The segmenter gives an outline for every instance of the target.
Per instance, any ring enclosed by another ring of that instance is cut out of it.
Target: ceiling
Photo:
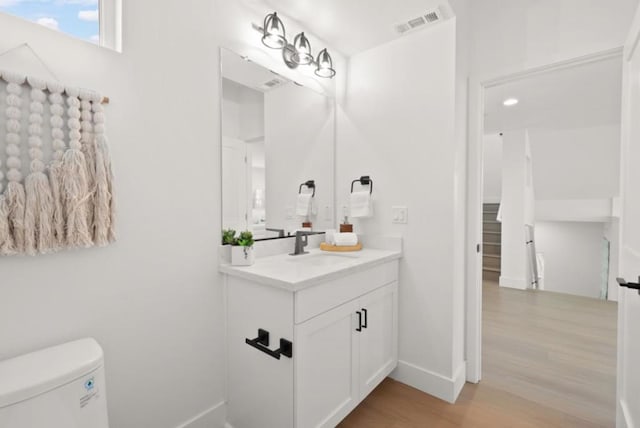
[[[348,56],[379,45],[400,37],[395,29],[395,25],[401,23],[432,10],[442,4],[446,4],[446,0],[404,0],[400,1],[384,0],[266,0],[268,5],[297,21],[310,32],[319,36],[335,49]]]
[[[592,127],[619,124],[621,119],[622,71],[622,63],[621,56],[605,60],[557,71],[550,72],[487,89],[485,96],[485,134],[528,128],[561,129]],[[508,98],[516,98],[520,101],[515,107],[503,107],[503,101]]]

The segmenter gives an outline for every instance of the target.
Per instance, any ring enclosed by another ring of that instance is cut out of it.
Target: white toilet
[[[45,349],[0,362],[0,428],[108,428],[105,384],[102,349],[94,339],[88,338]]]

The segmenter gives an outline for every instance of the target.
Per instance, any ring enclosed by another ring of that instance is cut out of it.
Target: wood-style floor
[[[581,427],[615,427],[616,326],[617,308],[615,303],[547,292],[523,291],[501,288],[494,283],[486,282],[484,286],[483,309],[483,379],[479,385],[466,384],[456,404],[452,405],[388,378],[338,426],[342,428],[408,428],[427,427],[442,428],[465,427]]]

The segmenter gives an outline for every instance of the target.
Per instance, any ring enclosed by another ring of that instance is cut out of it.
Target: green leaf
[[[222,230],[222,245],[237,245],[236,242],[237,241],[235,237],[236,233],[236,231],[231,229],[226,229]]]
[[[245,232],[241,232],[237,240],[237,244],[236,245],[244,246],[245,247],[249,247],[253,246],[254,242],[253,236],[251,232],[249,231],[243,231]]]

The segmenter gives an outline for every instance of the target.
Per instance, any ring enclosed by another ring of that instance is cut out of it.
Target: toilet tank
[[[45,349],[0,362],[0,428],[108,428],[105,384],[102,349],[94,339],[88,338]]]

